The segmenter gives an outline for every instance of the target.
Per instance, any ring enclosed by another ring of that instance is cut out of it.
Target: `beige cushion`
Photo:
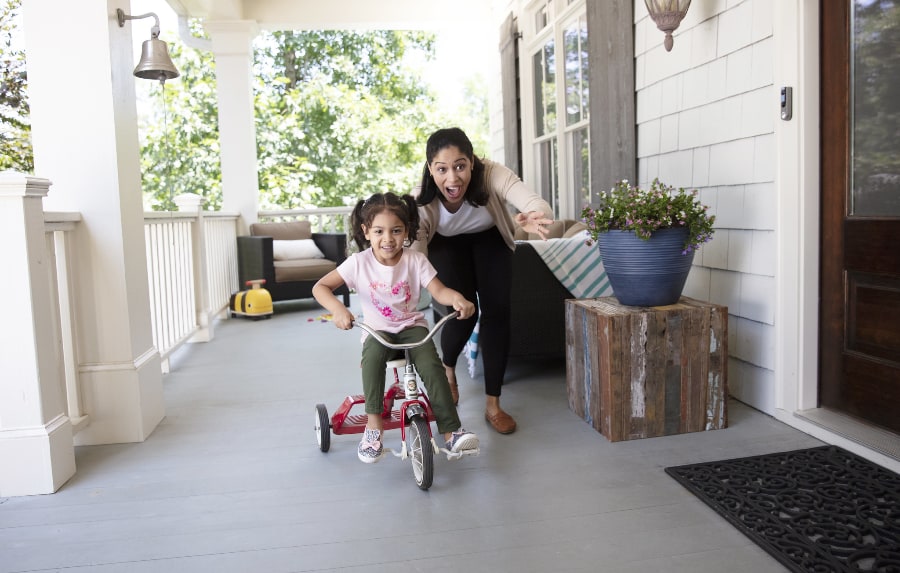
[[[555,221],[547,227],[548,231],[548,238],[568,238],[587,228],[583,222],[577,221],[570,219],[562,219]],[[541,240],[540,235],[525,232],[518,226],[515,235],[515,240]]]
[[[312,239],[311,225],[309,221],[302,220],[300,221],[264,223],[254,223],[250,225],[250,234],[253,236],[271,236],[275,240],[289,240]]]
[[[578,234],[587,229],[587,225],[585,223],[578,221],[571,225],[563,234],[563,238],[570,238]]]
[[[320,259],[325,257],[321,251],[312,239],[298,239],[296,240],[273,240],[273,257],[275,261],[301,259]]]
[[[294,281],[317,280],[336,268],[337,264],[327,259],[294,259],[296,260],[274,261],[275,279],[277,283]]]

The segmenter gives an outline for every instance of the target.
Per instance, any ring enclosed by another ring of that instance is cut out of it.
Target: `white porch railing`
[[[180,202],[181,212],[145,212],[145,238],[153,341],[162,359],[163,372],[168,372],[170,355],[187,341],[210,341],[213,320],[218,316],[226,317],[231,294],[239,289],[236,246],[238,214],[200,211],[198,201]],[[55,336],[58,346],[58,362],[67,402],[67,412],[75,433],[89,424],[89,413],[83,409],[78,378],[79,365],[77,331],[74,327],[76,303],[81,295],[77,291],[74,273],[79,266],[75,238],[82,216],[78,213],[45,212],[44,225],[50,272],[51,291],[55,299],[53,313]],[[350,207],[258,212],[260,220],[286,220],[309,219],[315,232],[342,232],[349,228]]]
[[[211,338],[211,322],[217,315],[224,314],[238,281],[236,243],[237,215],[218,212],[196,212],[190,213],[157,212],[145,214],[145,234],[153,341],[162,358],[163,371],[168,372],[168,357],[188,340],[206,341]],[[78,376],[77,335],[74,326],[74,311],[79,296],[73,274],[78,255],[74,239],[81,217],[80,213],[57,213],[45,212],[44,223],[51,287],[55,302],[53,306],[54,338],[58,345],[58,363],[67,403],[67,412],[75,433],[88,425],[89,418],[82,405]]]
[[[313,232],[347,232],[350,227],[350,217],[353,207],[327,207],[329,208],[301,209],[274,211],[258,211],[258,217],[259,221],[285,221],[301,219],[310,220]]]
[[[88,425],[89,419],[83,410],[78,379],[78,359],[76,355],[76,340],[74,324],[74,304],[77,294],[74,289],[75,282],[72,275],[72,269],[76,268],[72,236],[81,218],[80,213],[58,213],[44,212],[45,238],[49,264],[50,293],[56,303],[50,308],[53,321],[54,335],[53,339],[58,343],[57,362],[63,387],[63,394],[66,398],[68,416],[74,434]]]

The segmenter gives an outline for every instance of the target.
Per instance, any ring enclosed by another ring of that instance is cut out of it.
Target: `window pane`
[[[554,51],[554,43],[551,39],[544,47],[533,56],[534,79],[535,121],[535,134],[539,136],[555,132],[556,116],[555,56]]]
[[[566,125],[571,125],[587,118],[588,102],[588,43],[586,19],[580,18],[563,31],[565,54],[565,61]]]
[[[573,180],[576,188],[575,195],[577,202],[575,206],[576,212],[580,212],[581,207],[591,204],[592,200],[590,180],[590,163],[589,128],[586,126],[571,133],[572,165]]]
[[[552,138],[538,144],[538,156],[540,164],[540,173],[541,187],[539,191],[544,199],[548,201],[553,208],[555,218],[559,218],[558,160],[557,138]]]
[[[900,5],[894,2],[865,2],[857,0],[854,5],[852,32],[852,78],[851,87],[852,109],[852,183],[851,214],[866,216],[900,216],[900,140],[897,136],[900,131],[900,60],[897,56],[900,43]]]

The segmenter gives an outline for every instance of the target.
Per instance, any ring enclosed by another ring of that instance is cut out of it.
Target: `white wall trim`
[[[792,86],[794,93],[794,115],[791,121],[779,120],[776,127],[777,165],[776,169],[777,207],[777,252],[775,329],[776,333],[776,408],[789,413],[817,407],[818,383],[819,214],[820,183],[819,178],[819,12],[817,3],[795,0],[774,3],[775,73],[775,92],[772,101],[775,106],[781,86]],[[791,416],[780,416],[787,424],[794,425],[798,422]]]

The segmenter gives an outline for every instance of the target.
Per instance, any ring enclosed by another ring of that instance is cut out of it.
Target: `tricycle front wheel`
[[[428,422],[421,414],[411,418],[407,434],[408,446],[412,463],[415,480],[420,489],[427,490],[431,487],[433,481],[434,463],[434,453],[431,441],[431,436]]]

